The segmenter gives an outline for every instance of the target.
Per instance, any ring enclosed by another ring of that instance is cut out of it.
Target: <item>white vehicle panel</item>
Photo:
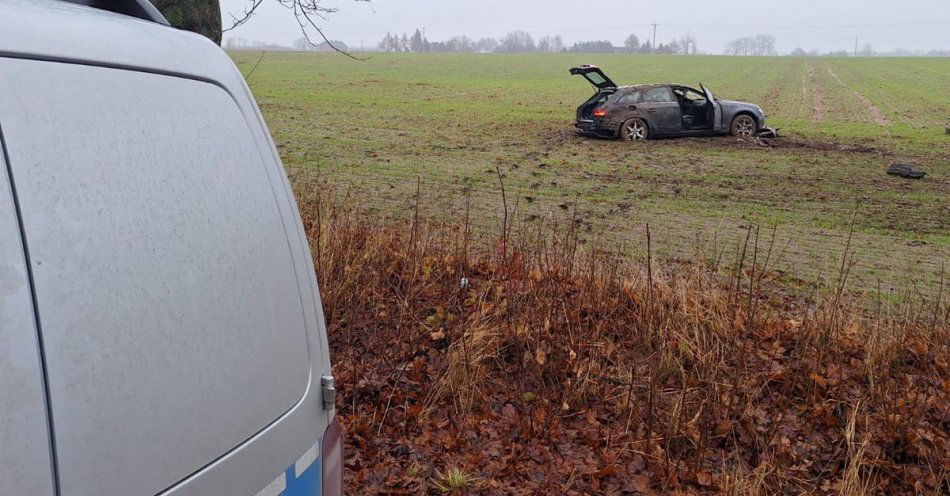
[[[14,200],[4,157],[0,149],[0,494],[37,495],[52,494],[53,481],[42,369],[27,268],[18,225]]]
[[[288,238],[260,151],[240,109],[226,90],[207,82],[144,72],[59,62],[0,58],[0,93],[25,97],[0,99],[0,115],[29,248],[44,346],[61,491],[66,494],[153,494],[170,487],[260,432],[300,401],[308,387],[310,367],[305,318],[291,246],[299,240]]]

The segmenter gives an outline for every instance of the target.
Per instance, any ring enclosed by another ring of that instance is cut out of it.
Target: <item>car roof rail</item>
[[[166,25],[170,25],[168,21],[154,5],[148,0],[62,0],[71,3],[77,4],[121,14]]]

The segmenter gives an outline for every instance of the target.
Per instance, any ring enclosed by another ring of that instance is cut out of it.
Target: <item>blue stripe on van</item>
[[[322,459],[320,452],[322,439],[316,443],[318,456],[313,462],[299,477],[295,477],[295,467],[292,463],[285,472],[286,482],[286,489],[280,494],[283,496],[318,496],[322,494]]]

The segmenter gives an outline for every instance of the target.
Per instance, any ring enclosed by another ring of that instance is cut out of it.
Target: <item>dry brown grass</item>
[[[426,214],[409,205],[404,222],[378,224],[361,214],[357,201],[316,181],[296,179],[297,196],[318,272],[342,401],[340,413],[349,433],[347,476],[352,491],[369,494],[438,492],[431,482],[453,467],[477,478],[484,494],[599,494],[693,492],[732,494],[944,494],[948,491],[950,404],[948,305],[939,297],[933,300],[850,294],[847,288],[849,253],[845,252],[831,288],[805,297],[790,295],[769,271],[770,248],[751,227],[748,242],[715,271],[702,259],[691,263],[625,259],[615,250],[582,244],[575,229],[540,220],[532,225],[515,225],[503,200],[496,239],[471,239],[465,214],[453,225],[429,223]]]

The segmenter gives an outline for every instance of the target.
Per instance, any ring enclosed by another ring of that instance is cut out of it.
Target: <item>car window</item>
[[[691,100],[704,100],[706,99],[705,95],[699,93],[694,90],[688,89],[685,94],[686,98],[687,98]]]
[[[589,72],[584,74],[593,84],[598,86],[602,84],[606,81],[599,73],[595,72]]]
[[[676,94],[688,100],[705,100],[705,95],[702,94],[690,88],[678,88],[674,90]]]
[[[633,91],[625,94],[620,97],[617,102],[619,104],[633,104],[638,102],[640,98],[640,91]]]
[[[668,87],[656,87],[645,91],[643,97],[643,102],[676,102]]]

